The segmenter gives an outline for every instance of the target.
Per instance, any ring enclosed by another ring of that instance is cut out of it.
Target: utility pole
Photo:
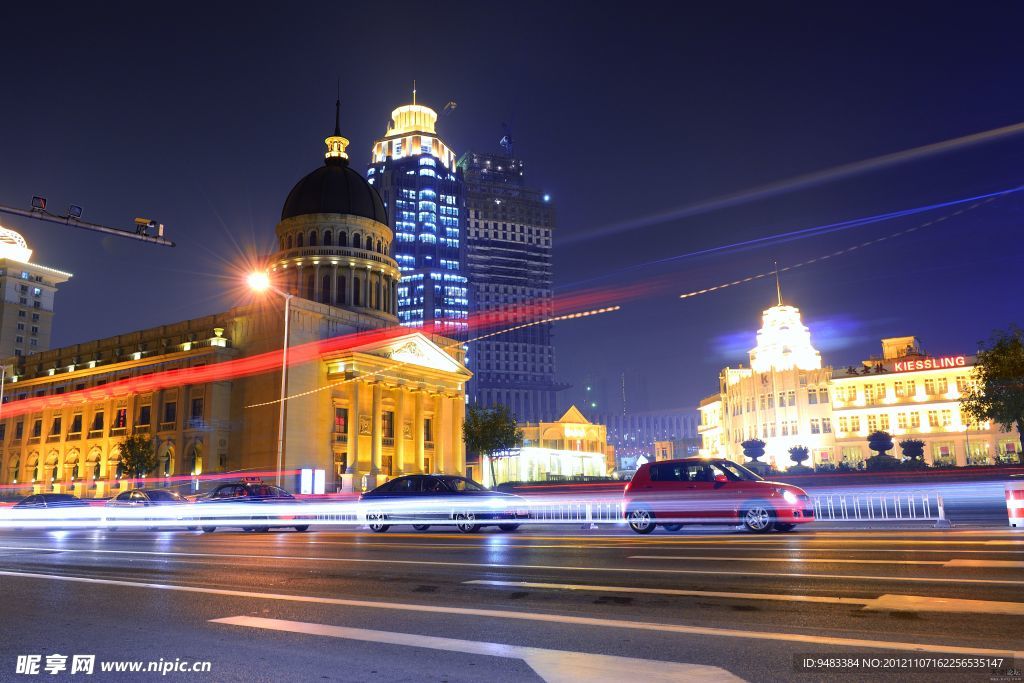
[[[39,196],[34,196],[32,200],[32,208],[28,210],[0,205],[0,213],[4,213],[103,233],[169,247],[174,247],[175,243],[164,236],[164,225],[148,218],[135,218],[136,226],[134,230],[129,230],[107,226],[82,220],[82,207],[72,204],[65,215],[54,214],[46,210],[46,198]]]

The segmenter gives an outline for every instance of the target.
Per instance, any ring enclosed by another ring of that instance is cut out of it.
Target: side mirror
[[[723,474],[716,474],[714,480],[717,483],[726,483],[728,480],[727,476]]]

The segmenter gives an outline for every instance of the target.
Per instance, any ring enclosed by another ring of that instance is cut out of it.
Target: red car
[[[628,524],[636,533],[647,534],[660,525],[673,532],[685,524],[742,524],[751,532],[761,533],[776,529],[780,531],[793,531],[797,524],[814,521],[813,503],[805,491],[795,486],[765,480],[745,467],[724,459],[688,458],[642,464],[625,489],[623,510]]]

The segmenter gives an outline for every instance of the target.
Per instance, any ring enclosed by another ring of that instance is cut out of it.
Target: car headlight
[[[495,509],[499,509],[507,507],[506,501],[498,499],[490,499],[487,504],[489,508]]]
[[[795,504],[798,502],[798,498],[795,494],[788,490],[780,489],[782,497],[787,503],[791,504]]]

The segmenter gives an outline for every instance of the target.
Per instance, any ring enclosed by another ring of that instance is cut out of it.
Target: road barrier
[[[944,504],[941,494],[935,492],[919,491],[858,491],[812,495],[816,521],[844,522],[855,521],[935,521],[935,528],[947,528],[951,525],[945,514]]]
[[[1024,527],[1024,480],[1016,480],[1005,483],[1005,493],[1009,527],[1016,528]]]
[[[624,523],[624,518],[621,502],[603,501],[572,501],[564,503],[529,503],[530,517],[532,522],[571,523],[578,523],[587,527],[592,527],[599,523]]]

